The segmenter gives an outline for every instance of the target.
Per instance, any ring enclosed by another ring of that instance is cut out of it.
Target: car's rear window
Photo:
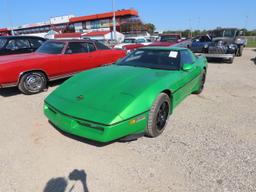
[[[3,48],[7,41],[7,39],[1,38],[0,41],[0,49]]]
[[[96,44],[97,49],[102,50],[106,50],[111,49],[102,43],[97,41],[95,41],[95,46]]]

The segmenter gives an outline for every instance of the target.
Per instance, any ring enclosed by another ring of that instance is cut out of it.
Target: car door
[[[105,45],[101,43],[97,42],[94,43],[96,44],[93,44],[89,47],[91,47],[90,51],[91,50],[93,62],[92,64],[97,67],[104,65],[112,64],[120,57],[120,53],[115,51],[111,49]],[[97,49],[98,50],[93,49],[93,46],[96,45]]]
[[[180,68],[181,68],[179,72],[180,73],[179,77],[180,76],[179,82],[180,86],[176,92],[175,91],[174,99],[175,105],[181,102],[186,96],[190,95],[193,89],[197,82],[197,78],[200,74],[201,70],[199,66],[196,65],[196,58],[192,52],[186,49],[187,50],[182,50],[179,52],[180,62]],[[185,64],[192,64],[193,66],[190,70],[186,70],[186,71],[182,69]]]
[[[87,69],[92,68],[92,56],[90,50],[89,52],[88,43],[86,42],[69,42],[64,53],[61,57],[61,59],[60,63],[61,63],[60,67],[61,67],[64,73],[70,74],[79,72]]]
[[[197,82],[196,79],[200,75],[201,69],[196,63],[197,59],[196,58],[192,52],[188,50],[182,50],[181,52],[180,50],[181,60],[181,70],[185,64],[192,64],[192,69],[186,71],[182,70],[183,74],[184,84],[184,91],[186,95],[192,94],[191,93]]]

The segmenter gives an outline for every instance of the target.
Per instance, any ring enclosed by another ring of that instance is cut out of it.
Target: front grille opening
[[[98,125],[93,125],[89,123],[78,121],[77,121],[80,125],[93,129],[103,132],[104,132],[104,128],[102,127],[96,126]]]

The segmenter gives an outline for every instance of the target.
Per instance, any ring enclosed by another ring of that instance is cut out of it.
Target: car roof
[[[32,38],[43,39],[45,38],[34,36],[0,36],[0,38],[8,39],[12,39],[25,38]]]
[[[171,51],[176,51],[187,50],[187,48],[179,47],[171,46],[173,47],[159,46],[154,46],[150,47],[152,46],[149,46],[140,48],[138,49],[142,50],[156,50]]]
[[[89,39],[51,39],[47,41],[50,42],[65,42],[63,43],[68,42],[88,42],[92,43],[96,41],[94,41]]]
[[[145,39],[145,37],[127,37],[124,39],[136,39],[134,40],[141,39]]]
[[[162,34],[159,36],[182,36],[179,34]]]

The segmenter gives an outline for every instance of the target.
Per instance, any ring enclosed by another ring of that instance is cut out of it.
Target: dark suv
[[[31,36],[3,36],[1,37],[0,38],[0,56],[4,55],[17,54],[28,53],[33,52],[39,47],[46,41],[44,38]]]

